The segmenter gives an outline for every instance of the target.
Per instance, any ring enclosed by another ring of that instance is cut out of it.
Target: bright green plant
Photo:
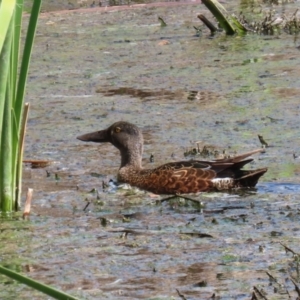
[[[230,16],[226,10],[218,1],[219,0],[202,0],[202,3],[208,8],[218,21],[220,25],[225,31],[227,35],[233,35],[236,33],[241,34],[245,34],[247,31],[245,27],[238,21],[236,17],[232,16]]]
[[[18,273],[4,267],[0,266],[0,274],[6,275],[7,276],[19,282],[35,289],[36,290],[48,295],[54,298],[54,299],[65,300],[77,300],[79,299],[49,286],[43,284],[37,281],[31,279]]]
[[[23,5],[23,0],[0,0],[0,18],[1,22],[0,31],[0,211],[2,215],[17,210],[20,205],[22,174],[22,158],[24,134],[27,116],[28,108],[24,109],[24,94],[30,59],[37,22],[41,4],[41,0],[34,0],[31,13],[22,57],[20,55],[20,46]]]

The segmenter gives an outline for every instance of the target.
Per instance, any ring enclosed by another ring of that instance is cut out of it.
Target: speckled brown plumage
[[[121,121],[113,124],[106,129],[78,136],[78,140],[96,142],[110,142],[120,150],[121,158],[121,165],[118,174],[118,180],[151,192],[158,194],[170,194],[193,193],[204,191],[225,190],[241,187],[253,187],[257,184],[258,180],[267,170],[267,168],[255,170],[240,170],[243,166],[252,161],[249,157],[253,154],[261,152],[261,148],[232,158],[209,161],[184,161],[168,163],[154,169],[142,169],[143,136],[139,128],[131,123]]]

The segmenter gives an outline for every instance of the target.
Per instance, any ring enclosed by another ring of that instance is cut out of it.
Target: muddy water
[[[205,9],[199,4],[168,7],[78,11],[69,13],[54,13],[41,15],[29,77],[27,99],[31,105],[26,141],[25,158],[51,160],[53,164],[45,169],[32,169],[26,164],[24,171],[24,191],[28,186],[34,189],[32,213],[29,222],[18,221],[1,224],[1,263],[36,279],[54,286],[82,299],[179,299],[178,292],[188,299],[207,299],[214,294],[222,299],[250,299],[253,287],[264,290],[273,299],[288,299],[284,289],[268,279],[267,271],[284,284],[293,296],[294,290],[289,274],[296,276],[298,270],[290,252],[286,252],[280,242],[299,253],[299,189],[300,159],[293,157],[300,155],[299,126],[299,41],[296,37],[283,34],[279,36],[265,36],[225,37],[222,33],[212,38],[204,27],[201,36],[197,36],[193,26],[200,26],[196,16]],[[144,165],[149,167],[177,159],[184,159],[183,153],[197,141],[231,153],[247,151],[260,147],[257,135],[263,135],[269,146],[265,154],[258,155],[250,167],[255,168],[268,166],[269,170],[254,191],[233,194],[219,193],[195,195],[194,198],[203,202],[203,207],[181,200],[157,203],[158,197],[145,192],[124,188],[116,191],[108,182],[115,179],[120,160],[117,150],[110,145],[86,144],[76,140],[76,136],[91,131],[104,128],[117,120],[126,120],[136,124],[142,129],[145,137]],[[1,299],[49,299],[1,276]],[[169,26],[161,28],[157,16],[162,16]],[[154,157],[154,164],[149,161],[151,153]],[[287,9],[294,10],[293,6],[288,4]]]

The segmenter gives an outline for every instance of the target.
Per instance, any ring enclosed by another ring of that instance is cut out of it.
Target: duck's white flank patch
[[[222,190],[231,189],[234,185],[234,180],[231,178],[228,177],[224,178],[218,178],[212,179],[213,185],[217,190]]]
[[[218,178],[212,179],[212,182],[216,183],[221,182],[231,181],[233,179],[229,177],[225,177],[227,178]]]

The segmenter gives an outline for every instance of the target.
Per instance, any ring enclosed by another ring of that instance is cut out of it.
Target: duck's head
[[[122,162],[121,166],[124,166],[124,164],[132,163],[136,164],[137,162],[140,166],[141,157],[143,152],[143,136],[141,132],[138,127],[133,124],[124,121],[120,121],[113,124],[106,129],[98,131],[85,134],[77,137],[81,141],[102,143],[109,142],[119,149],[122,157]]]

